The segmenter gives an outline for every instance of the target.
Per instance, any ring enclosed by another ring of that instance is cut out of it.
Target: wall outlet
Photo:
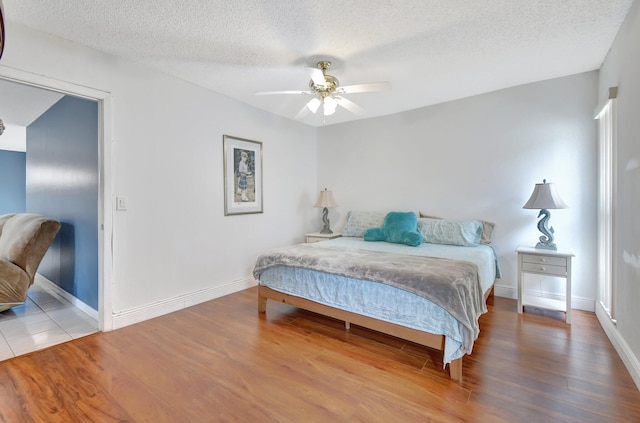
[[[116,197],[116,210],[119,211],[126,211],[128,206],[128,202],[126,197],[125,197],[120,196]]]

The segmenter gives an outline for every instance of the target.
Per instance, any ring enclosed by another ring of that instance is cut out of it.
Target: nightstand
[[[518,259],[518,300],[517,307],[518,313],[522,313],[523,306],[527,305],[554,310],[563,311],[566,313],[566,323],[571,324],[571,289],[572,259],[575,255],[572,250],[549,250],[523,246],[517,247]],[[526,273],[560,277],[565,278],[566,290],[565,288],[566,301],[544,298],[528,295],[524,291],[524,276]]]
[[[341,237],[341,234],[339,233],[324,234],[319,232],[314,232],[316,233],[311,233],[305,234],[305,242],[308,243],[313,243]]]

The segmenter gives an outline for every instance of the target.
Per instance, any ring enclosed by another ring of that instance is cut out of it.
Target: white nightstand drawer
[[[313,243],[317,242],[324,241],[341,237],[341,234],[339,233],[323,234],[319,232],[315,232],[317,233],[311,233],[305,234],[305,242],[308,243]]]
[[[566,266],[557,266],[545,264],[532,263],[528,263],[524,262],[522,266],[523,271],[530,272],[540,273],[559,276],[563,276],[563,277],[567,275],[567,270]]]
[[[522,259],[524,263],[532,263],[548,265],[557,266],[561,266],[566,267],[566,257],[552,257],[541,255],[527,254],[523,254]]]

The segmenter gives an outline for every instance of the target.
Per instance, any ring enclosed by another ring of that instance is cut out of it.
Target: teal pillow
[[[421,233],[417,231],[417,217],[415,213],[411,212],[390,212],[385,216],[383,226],[378,228],[373,228],[367,229],[364,233],[364,241],[384,241],[392,243],[403,244],[411,246],[417,246],[421,244],[423,237]]]

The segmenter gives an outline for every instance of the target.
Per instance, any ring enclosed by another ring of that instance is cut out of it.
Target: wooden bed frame
[[[280,302],[306,310],[344,321],[346,329],[350,328],[351,323],[389,335],[403,339],[440,351],[444,353],[445,336],[430,333],[383,321],[355,313],[324,305],[310,300],[279,292],[259,284],[258,295],[258,313],[266,313],[266,305],[268,299]],[[462,357],[449,363],[449,370],[450,378],[455,381],[460,381],[462,377]],[[493,293],[493,286],[484,293],[485,302]]]

